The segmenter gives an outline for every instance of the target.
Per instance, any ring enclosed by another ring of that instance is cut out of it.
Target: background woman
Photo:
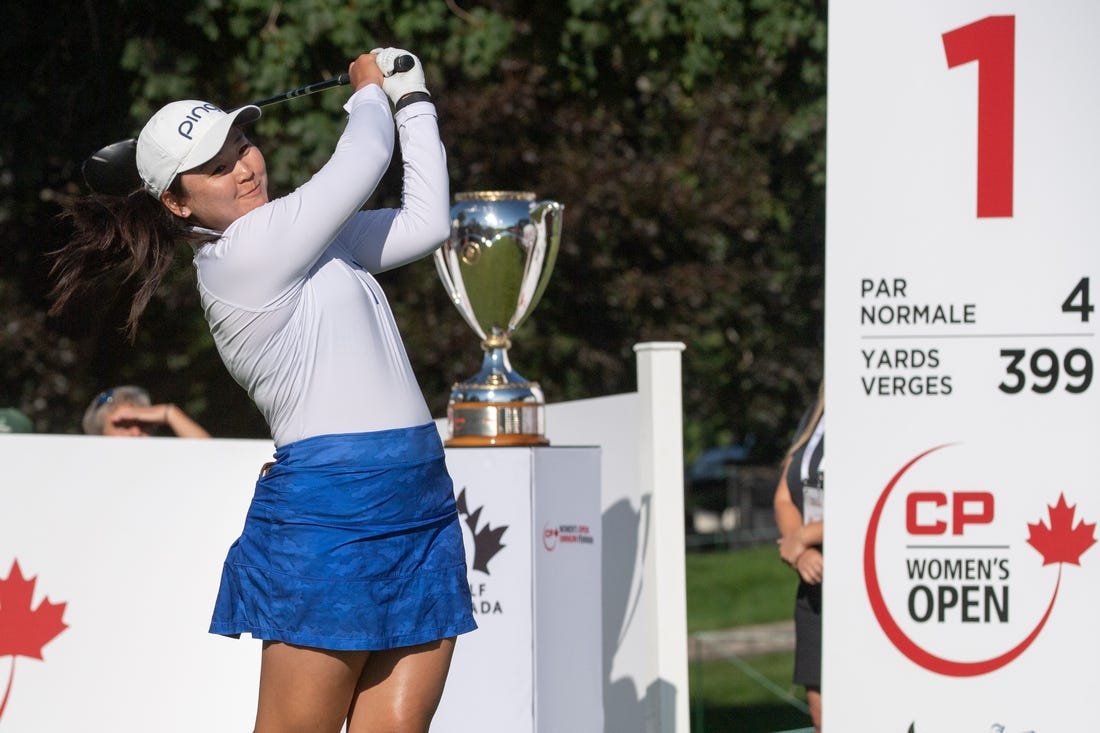
[[[800,580],[797,592],[794,616],[796,636],[795,663],[793,681],[804,687],[815,731],[821,732],[821,630],[823,549],[824,431],[824,388],[822,384],[815,404],[804,418],[784,462],[774,499],[775,516],[780,535],[778,542],[780,558],[799,574]]]
[[[196,438],[209,438],[210,434],[181,408],[171,403],[153,404],[148,391],[141,387],[133,385],[121,385],[103,391],[94,398],[85,411],[82,422],[83,431],[89,435],[133,437],[146,437],[154,435],[159,427],[164,426],[177,437]]]

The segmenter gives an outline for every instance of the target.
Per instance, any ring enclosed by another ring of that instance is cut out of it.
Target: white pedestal
[[[601,625],[600,450],[595,447],[540,447],[536,448],[459,448],[447,450],[447,461],[460,503],[469,567],[469,578],[479,629],[459,638],[445,692],[432,727],[433,733],[465,733],[475,729],[484,733],[603,733],[603,680]]]

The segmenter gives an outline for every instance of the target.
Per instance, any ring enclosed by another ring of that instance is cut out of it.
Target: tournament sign
[[[823,693],[824,727],[830,731],[888,733],[1047,733],[1100,729],[1094,697],[1100,678],[1100,634],[1095,620],[1100,598],[1100,550],[1095,546],[1100,515],[1100,474],[1094,469],[1100,438],[1096,301],[1100,298],[1100,89],[1093,76],[1100,67],[1100,4],[1083,0],[1028,2],[833,0],[829,8],[829,67],[825,364],[828,417]]]

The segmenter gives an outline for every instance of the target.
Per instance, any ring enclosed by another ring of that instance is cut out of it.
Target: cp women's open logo
[[[1004,453],[987,455],[955,445],[940,445],[918,454],[896,472],[879,495],[868,524],[863,553],[865,585],[876,620],[893,645],[910,660],[929,671],[958,678],[986,674],[1007,665],[1028,649],[1053,617],[1065,564],[1080,565],[1081,556],[1095,543],[1095,524],[1080,519],[1059,485],[1045,485],[1004,467]]]

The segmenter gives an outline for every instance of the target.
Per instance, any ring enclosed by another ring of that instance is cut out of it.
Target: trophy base
[[[549,442],[545,437],[532,435],[508,434],[493,436],[459,436],[444,441],[445,447],[514,447],[537,446],[548,446]]]
[[[549,442],[542,433],[544,405],[529,401],[508,402],[455,402],[448,406],[448,414],[452,437],[444,442],[446,447],[529,446],[547,446]]]

